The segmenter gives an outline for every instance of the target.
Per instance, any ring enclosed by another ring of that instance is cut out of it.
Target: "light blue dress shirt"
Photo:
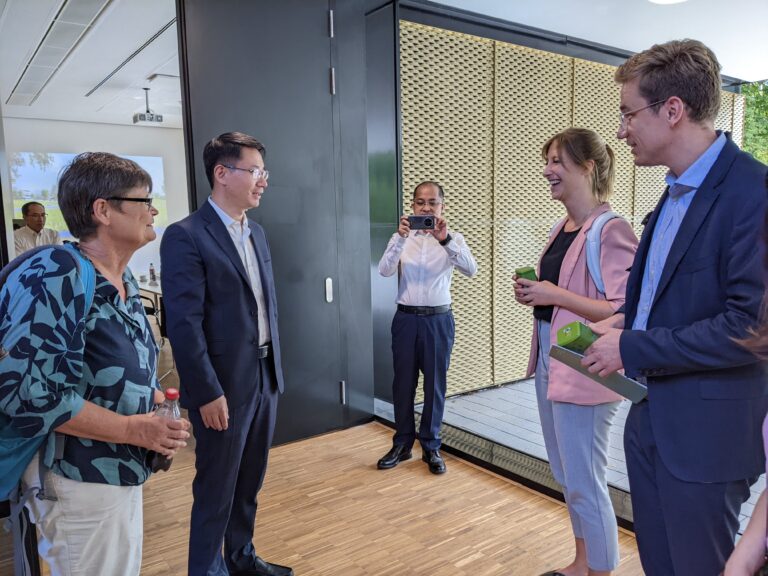
[[[665,178],[667,184],[671,187],[676,184],[684,185],[692,188],[676,198],[668,195],[662,206],[653,234],[646,259],[636,317],[632,326],[632,330],[646,330],[651,307],[655,298],[660,278],[669,253],[686,213],[692,202],[698,189],[716,161],[726,143],[726,136],[721,132],[714,142],[683,174],[676,178],[672,173],[668,173]]]

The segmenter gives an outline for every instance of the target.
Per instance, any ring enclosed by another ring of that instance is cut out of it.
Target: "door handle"
[[[333,282],[332,278],[328,277],[325,280],[325,299],[327,303],[333,303]]]

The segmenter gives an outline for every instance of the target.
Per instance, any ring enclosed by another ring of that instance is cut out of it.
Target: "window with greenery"
[[[745,97],[744,140],[743,148],[763,163],[768,164],[768,80],[744,85],[741,92]]]

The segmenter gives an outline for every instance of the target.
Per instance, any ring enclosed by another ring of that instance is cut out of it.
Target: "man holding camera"
[[[437,182],[425,181],[414,188],[412,207],[415,215],[401,217],[398,231],[393,235],[379,263],[379,273],[388,278],[400,270],[396,313],[391,327],[394,371],[393,392],[396,431],[393,440],[393,447],[378,462],[378,469],[389,469],[412,456],[411,449],[416,437],[414,403],[419,371],[424,374],[424,403],[418,437],[422,447],[422,459],[434,474],[444,474],[446,467],[439,450],[441,444],[439,434],[443,416],[446,388],[446,377],[454,340],[455,326],[451,308],[450,284],[454,267],[470,278],[477,272],[477,265],[462,235],[448,230],[447,221],[442,216],[444,205],[444,191]]]

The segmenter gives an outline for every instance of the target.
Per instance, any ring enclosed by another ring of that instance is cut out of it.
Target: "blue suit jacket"
[[[765,288],[763,257],[765,247],[763,233],[766,204],[766,167],[742,151],[730,139],[694,197],[668,255],[645,331],[624,330],[620,339],[621,356],[628,376],[647,376],[650,415],[660,457],[668,469],[681,480],[701,482],[718,482],[748,478],[765,472],[761,427],[768,405],[768,385],[763,363],[733,340],[746,337],[748,328],[756,323]],[[625,327],[630,328],[635,319],[646,258],[665,193],[652,214],[641,239],[627,285]]]
[[[165,230],[161,245],[163,302],[166,312],[167,332],[171,341],[181,385],[181,404],[187,408],[198,408],[224,394],[231,409],[241,405],[256,391],[259,380],[258,364],[253,352],[258,346],[257,306],[244,267],[233,242],[223,223],[209,203],[205,202],[196,212]],[[268,359],[273,363],[278,387],[281,392],[284,388],[278,327],[276,298],[270,252],[262,226],[250,220],[251,235],[258,261],[263,291],[267,305],[273,352]]]

